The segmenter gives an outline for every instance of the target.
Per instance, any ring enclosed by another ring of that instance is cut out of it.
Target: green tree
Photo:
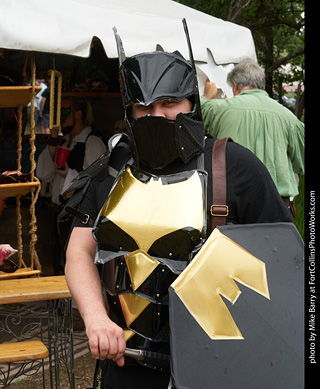
[[[288,83],[299,82],[299,86],[304,85],[304,29],[305,25],[304,10],[304,0],[175,0],[178,2],[221,19],[241,25],[250,29],[252,33],[255,44],[258,61],[265,68],[266,76],[266,90],[271,97],[274,91],[278,92],[281,102],[281,97],[283,93],[282,87],[283,83]],[[304,92],[300,87],[297,94],[297,101],[295,113],[300,119],[304,109]],[[290,72],[285,66],[290,64]]]

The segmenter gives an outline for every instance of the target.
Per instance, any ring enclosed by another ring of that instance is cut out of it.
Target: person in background
[[[41,97],[39,109],[39,116],[41,133],[44,134],[50,134],[49,124],[50,104],[50,91],[51,89],[50,84],[43,92]]]
[[[91,125],[93,119],[91,106],[87,101],[68,98],[64,98],[61,103],[61,127],[63,138],[59,139],[57,128],[51,129],[51,135],[48,140],[48,146],[40,153],[37,165],[36,174],[39,179],[46,183],[52,182],[52,195],[51,200],[56,209],[53,226],[52,239],[56,254],[54,266],[56,274],[63,271],[64,265],[64,261],[63,248],[61,248],[56,226],[57,217],[62,208],[63,202],[62,195],[76,177],[99,157],[106,149],[105,145],[99,137],[93,134]],[[62,146],[70,150],[64,169],[58,169],[56,163],[56,157],[58,146]]]
[[[42,95],[44,91],[47,87],[46,83],[45,85],[45,80],[40,79],[36,79],[35,84],[36,86],[40,86],[41,88],[40,92],[35,96],[35,123],[37,124],[39,123],[41,127],[40,109],[40,105],[42,97]]]
[[[215,83],[206,82],[203,96],[201,96],[201,106],[205,128],[208,133],[217,138],[231,137],[236,142],[248,148],[262,161],[269,171],[283,200],[288,207],[292,206],[293,198],[298,195],[298,179],[297,174],[304,174],[304,155],[305,137],[304,124],[288,109],[269,97],[265,90],[265,74],[263,69],[254,61],[250,59],[244,59],[231,70],[227,77],[227,81],[233,90],[234,97],[226,99],[215,99],[217,88]]]

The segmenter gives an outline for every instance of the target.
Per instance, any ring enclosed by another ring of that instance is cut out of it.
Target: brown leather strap
[[[212,226],[212,230],[217,226],[226,224],[226,217],[229,211],[228,207],[226,204],[226,158],[225,153],[226,143],[231,138],[224,138],[215,141],[213,146],[212,155],[212,204],[210,210],[212,216],[211,220]]]

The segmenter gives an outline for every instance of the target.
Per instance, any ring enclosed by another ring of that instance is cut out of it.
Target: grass
[[[90,352],[89,352],[75,359],[75,389],[84,389],[91,388],[93,383],[95,368],[96,361],[92,357]],[[9,386],[10,389],[39,389],[43,387],[42,382],[43,382],[42,371],[32,376],[17,381]],[[68,377],[65,367],[60,367],[60,382],[59,389],[66,389],[70,388]],[[45,371],[46,388],[50,388],[49,379],[49,370]]]

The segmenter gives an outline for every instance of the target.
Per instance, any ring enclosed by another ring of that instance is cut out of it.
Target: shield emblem
[[[169,288],[169,309],[171,340],[171,367],[174,386],[178,389],[209,389],[222,388],[235,389],[242,388],[263,389],[304,388],[304,243],[292,222],[271,224],[231,225],[217,227],[217,241],[207,247],[207,257],[199,267],[189,268],[192,262]],[[224,281],[219,279],[220,284],[212,286],[213,282],[217,283],[215,273],[216,265],[207,268],[201,273],[200,268],[214,260],[220,263],[234,261],[227,272],[231,276]],[[248,267],[241,273],[242,254],[253,266],[252,271]],[[240,291],[234,299],[224,291],[237,287]],[[250,273],[253,281],[260,277],[259,285],[251,285]],[[186,289],[193,299],[185,298]],[[201,259],[201,249],[194,261]],[[203,273],[209,279],[209,283],[203,279]],[[204,296],[209,289],[212,296]],[[200,305],[195,302],[197,298],[202,300]],[[188,290],[188,282],[191,282],[192,288]],[[216,301],[214,306],[209,307],[212,301]],[[199,283],[193,280],[200,276]],[[228,323],[236,326],[229,329]]]

